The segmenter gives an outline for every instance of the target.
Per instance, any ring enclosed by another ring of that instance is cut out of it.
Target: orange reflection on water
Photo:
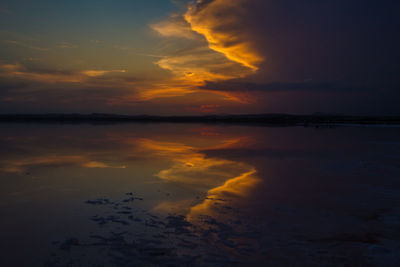
[[[203,215],[218,217],[219,211],[215,207],[215,203],[222,199],[233,206],[248,197],[251,191],[259,181],[255,167],[245,162],[209,155],[208,151],[213,151],[235,149],[247,146],[252,142],[250,138],[246,138],[223,134],[211,127],[196,127],[184,133],[171,135],[165,134],[157,137],[141,138],[134,134],[108,133],[104,139],[99,139],[105,146],[99,149],[98,142],[94,142],[93,147],[87,146],[83,152],[80,146],[69,148],[70,142],[61,143],[66,147],[62,147],[58,141],[55,152],[52,143],[47,147],[38,141],[41,145],[30,147],[30,151],[17,158],[0,159],[0,171],[12,173],[22,173],[36,167],[67,167],[90,168],[128,168],[128,172],[138,170],[130,167],[141,162],[150,162],[150,173],[158,177],[160,182],[179,189],[173,198],[161,199],[154,209],[163,212],[173,212],[187,215],[187,219],[193,221],[196,216]],[[43,144],[48,140],[42,139]]]
[[[186,217],[188,221],[191,221],[192,223],[196,222],[199,217],[206,215],[215,218],[224,219],[220,217],[226,217],[226,213],[221,213],[219,207],[216,203],[219,204],[233,205],[237,204],[236,202],[240,201],[247,197],[250,191],[261,181],[256,175],[256,169],[251,169],[250,171],[241,174],[226,181],[223,185],[210,189],[207,193],[207,198],[203,202],[192,207]]]
[[[139,140],[141,147],[151,151],[158,156],[173,162],[172,166],[168,169],[162,170],[155,175],[164,181],[179,183],[185,185],[196,186],[197,189],[203,190],[207,190],[212,187],[220,185],[235,173],[244,171],[248,168],[245,164],[217,158],[207,158],[204,153],[199,152],[199,149],[191,146],[180,143],[164,142],[156,141],[148,139]],[[213,147],[225,147],[237,142],[237,140],[227,140]]]
[[[179,213],[186,214],[186,218],[193,223],[201,216],[206,215],[215,218],[220,217],[221,213],[216,207],[215,203],[222,201],[231,205],[235,205],[239,201],[245,199],[260,180],[256,175],[257,171],[254,167],[246,163],[213,157],[209,157],[198,148],[180,143],[159,142],[147,139],[140,140],[141,145],[147,149],[152,150],[158,155],[170,159],[173,163],[171,167],[160,171],[155,175],[165,182],[171,182],[187,186],[194,192],[203,193],[206,197],[200,204],[198,200],[195,204],[193,199],[185,199],[177,201],[164,201],[155,207],[154,210],[159,211]],[[241,139],[233,139],[220,141],[222,143],[206,148],[210,150],[231,148],[239,145]]]
[[[112,166],[108,164],[102,162],[96,161],[91,160],[88,156],[70,155],[62,155],[50,154],[48,155],[34,156],[26,158],[11,160],[6,160],[0,164],[4,166],[0,168],[1,171],[13,173],[18,173],[26,171],[26,169],[30,167],[45,166],[64,166],[68,165],[84,167],[89,168],[125,168],[125,166]]]

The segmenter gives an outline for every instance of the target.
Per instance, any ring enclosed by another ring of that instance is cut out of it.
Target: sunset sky
[[[62,112],[173,115],[237,113],[293,113],[300,114],[317,112],[351,114],[400,115],[400,66],[399,1],[326,0],[199,0],[195,1],[173,0],[75,0],[65,1],[43,0],[3,0],[0,4],[0,113],[35,113]]]

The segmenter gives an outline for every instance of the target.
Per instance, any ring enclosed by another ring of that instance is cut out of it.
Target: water
[[[1,266],[123,266],[176,265],[225,265],[264,264],[290,266],[296,265],[309,266],[325,264],[340,265],[377,265],[396,266],[400,259],[400,128],[376,127],[322,127],[318,128],[290,127],[258,127],[194,124],[132,124],[110,125],[0,124],[0,133],[0,262]]]

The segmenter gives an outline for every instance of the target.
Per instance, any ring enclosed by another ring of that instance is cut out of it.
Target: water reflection
[[[252,166],[243,162],[235,161],[212,157],[206,157],[206,154],[199,152],[199,148],[179,143],[158,142],[150,139],[144,139],[139,141],[141,147],[155,153],[156,156],[172,161],[172,166],[157,173],[156,176],[166,182],[176,183],[180,186],[188,187],[192,191],[197,191],[205,193],[205,198],[201,203],[193,205],[194,198],[181,200],[176,202],[168,201],[163,201],[152,210],[157,211],[185,213],[188,221],[199,223],[197,219],[202,216],[221,217],[222,213],[227,218],[226,212],[220,210],[218,205],[222,201],[231,205],[235,205],[235,203],[244,199],[251,190],[260,180],[256,175],[256,169]],[[222,138],[219,144],[200,148],[204,150],[231,149],[243,145],[240,138],[227,140]],[[228,205],[223,207],[231,209]]]
[[[316,265],[337,255],[342,255],[334,261],[340,264],[357,265],[395,255],[395,245],[400,243],[393,233],[400,231],[396,223],[400,209],[396,204],[400,190],[396,178],[400,173],[397,163],[400,150],[399,129],[372,129],[344,128],[332,129],[232,127],[191,125],[135,125],[108,126],[30,125],[3,125],[0,136],[0,206],[4,218],[0,222],[0,246],[5,256],[3,266],[18,265],[41,266],[49,257],[49,251],[54,252],[53,265],[68,265],[69,259],[82,266],[91,261],[93,255],[99,255],[95,264],[124,265],[139,265],[169,263],[173,265],[185,264],[216,265],[231,264],[269,262],[292,266],[294,262],[286,259],[289,254],[306,265]],[[374,257],[361,259],[356,256],[372,253]],[[379,253],[383,248],[391,251],[386,256]],[[389,247],[383,237],[392,236]]]
[[[223,206],[226,205],[234,205],[238,202],[243,201],[248,195],[251,191],[261,180],[255,175],[256,173],[255,169],[253,169],[236,177],[229,179],[222,185],[211,189],[207,192],[207,196],[205,200],[201,203],[191,207],[190,211],[187,215],[188,221],[194,222],[203,215],[207,215],[214,218],[223,219],[220,217],[225,217],[224,220],[233,220],[231,213],[229,217],[225,215],[228,214],[225,209],[231,210],[233,208],[230,206]]]
[[[47,155],[21,159],[15,160],[6,160],[0,164],[3,166],[0,170],[6,172],[12,172],[23,173],[31,167],[38,167],[43,166],[52,167],[73,165],[78,166],[89,168],[127,168],[124,165],[120,166],[112,166],[102,162],[93,161],[88,157],[76,155],[77,156],[69,155],[59,155],[53,154],[51,155]]]

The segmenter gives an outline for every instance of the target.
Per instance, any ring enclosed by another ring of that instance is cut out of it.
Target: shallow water
[[[317,128],[291,127],[257,127],[192,124],[61,125],[53,124],[0,124],[0,242],[0,266],[108,266],[189,265],[224,265],[265,264],[289,266],[338,265],[376,265],[397,266],[400,261],[400,128],[376,127],[321,127]]]

